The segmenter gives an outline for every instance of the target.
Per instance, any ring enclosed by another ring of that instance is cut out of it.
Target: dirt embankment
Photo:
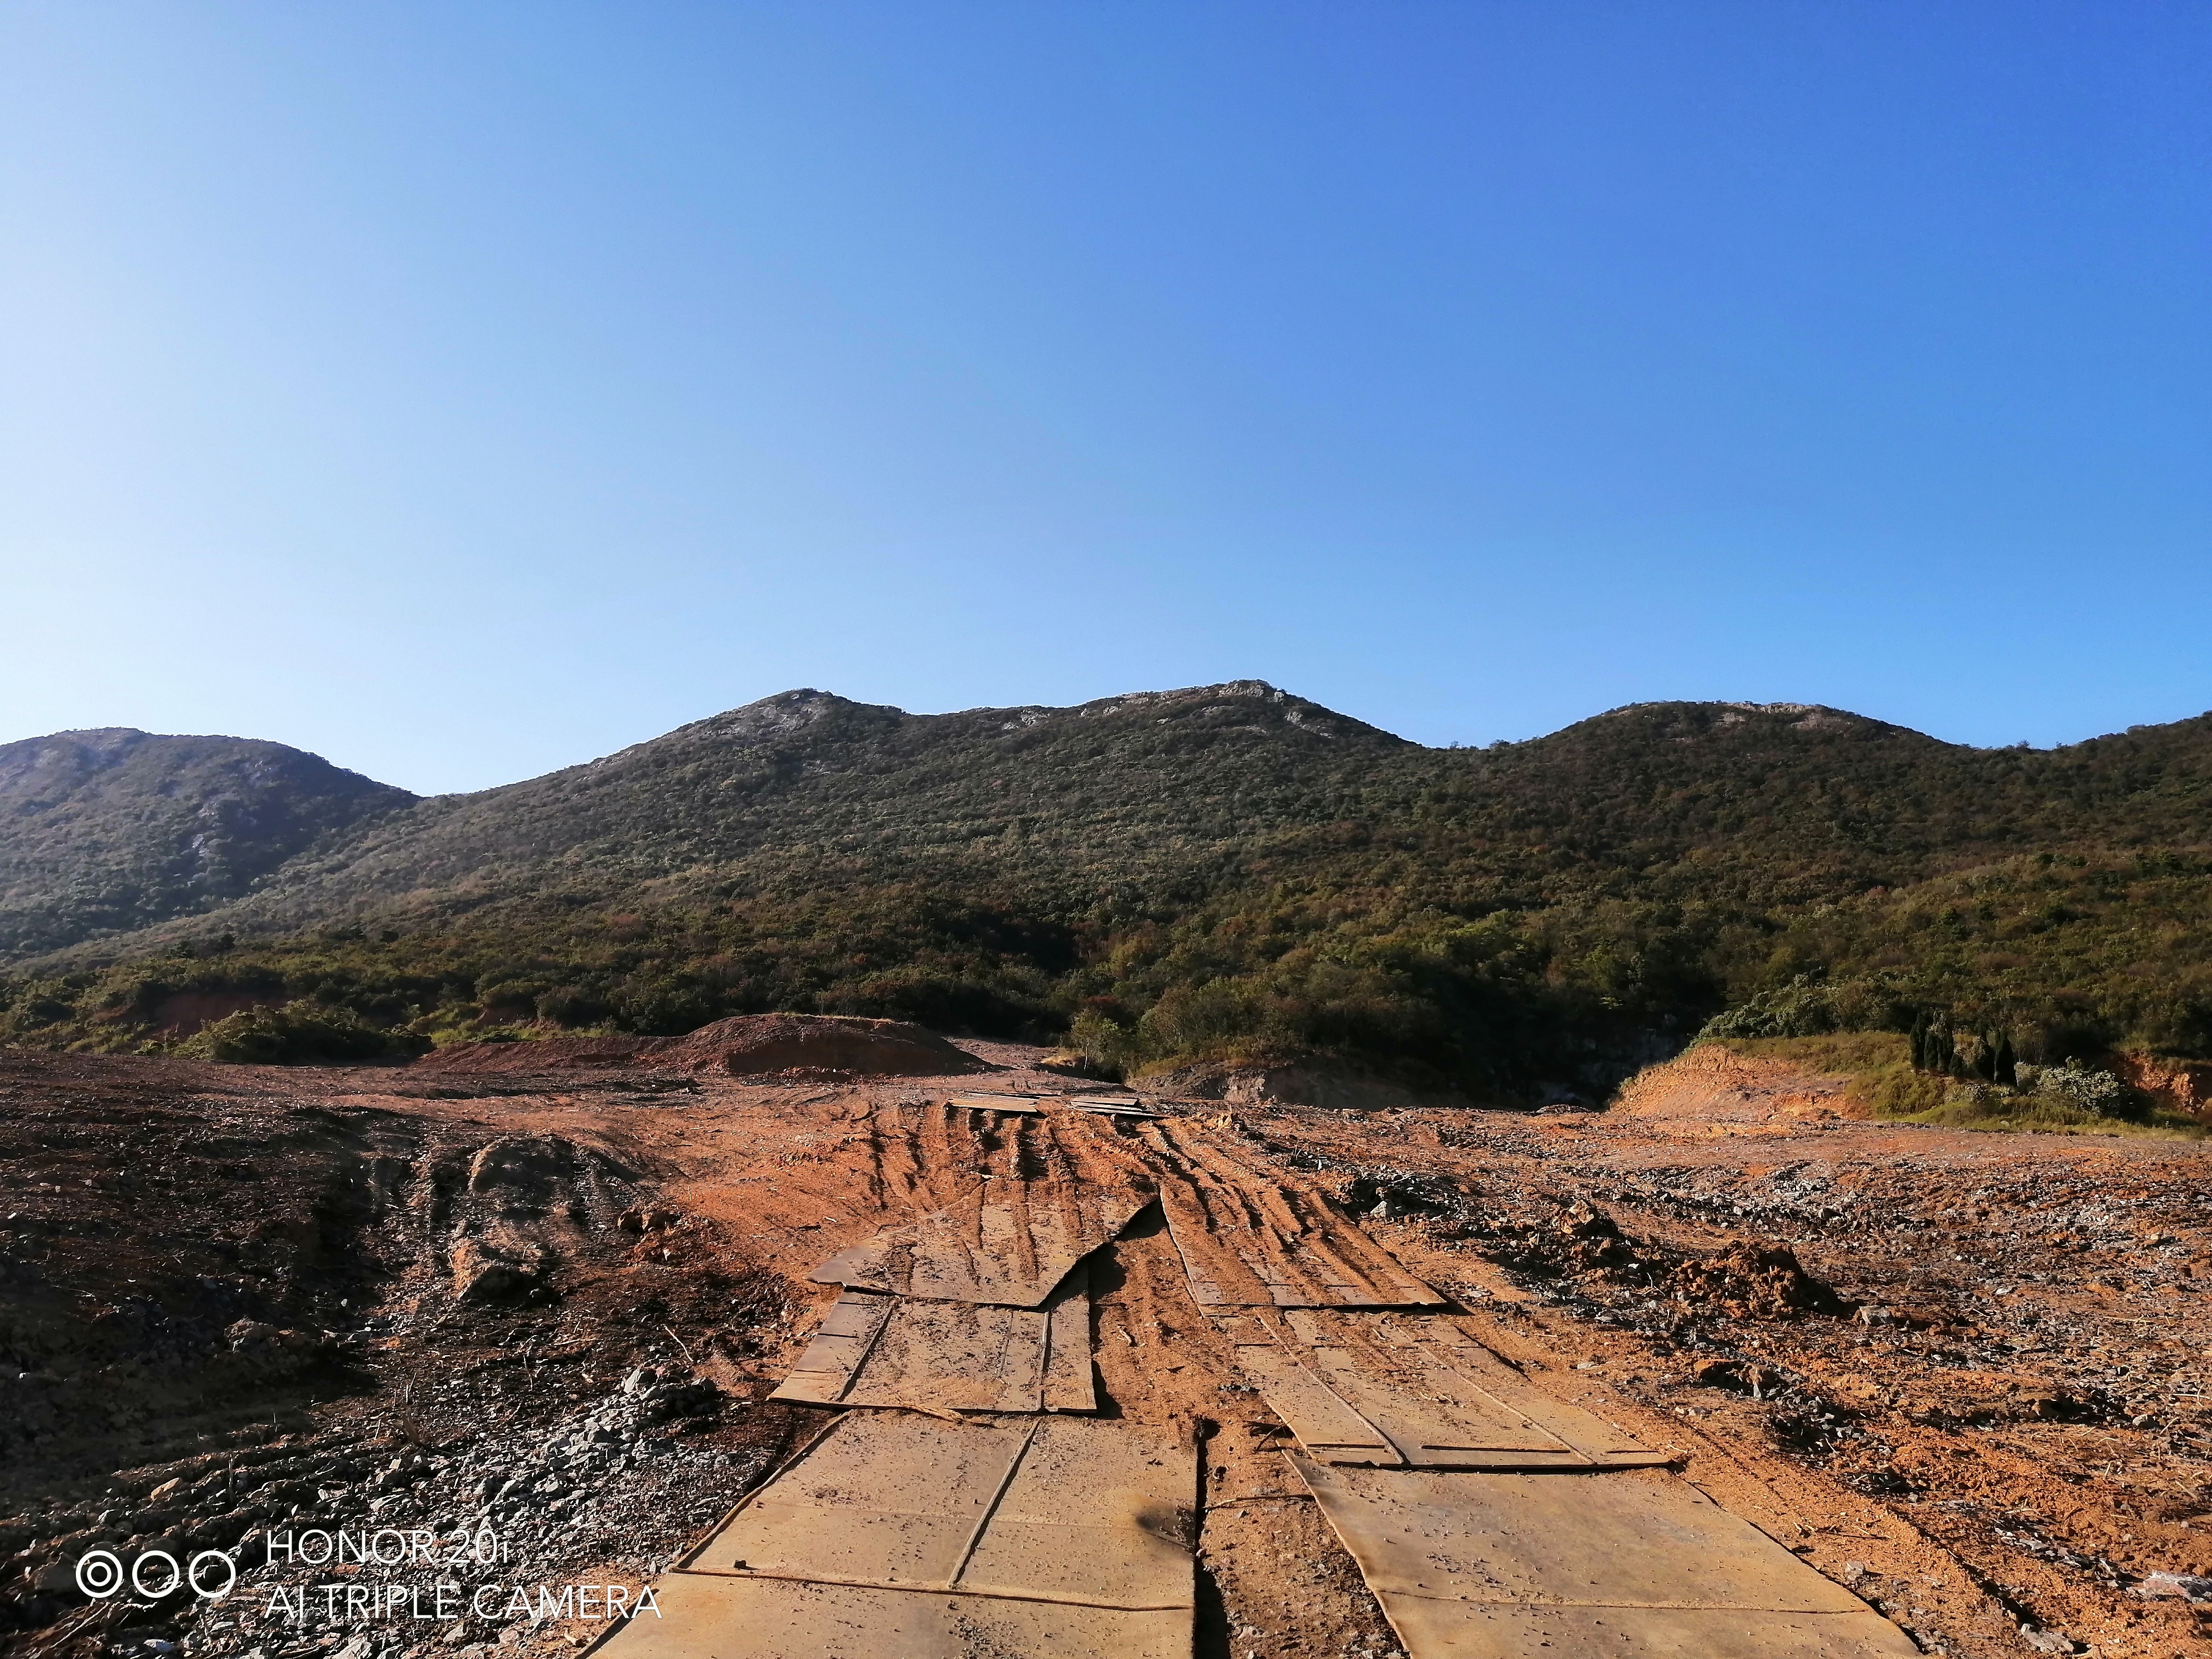
[[[1847,1097],[1849,1077],[1812,1074],[1785,1062],[1738,1054],[1717,1043],[1705,1042],[1668,1061],[1647,1067],[1624,1084],[1612,1107],[1613,1113],[1625,1118],[1746,1126],[1866,1117],[1864,1106]]]
[[[325,1333],[372,1291],[390,1266],[375,1233],[392,1200],[392,1180],[421,1150],[416,1126],[389,1113],[336,1110],[322,1101],[273,1096],[255,1070],[154,1060],[124,1067],[66,1056],[6,1055],[0,1069],[0,1152],[7,1174],[0,1237],[0,1361],[12,1400],[0,1413],[0,1503],[227,1430],[241,1400],[278,1417],[313,1400],[343,1361]]]
[[[0,1051],[0,1651],[92,1656],[185,1638],[199,1653],[245,1648],[226,1608],[203,1620],[187,1596],[87,1603],[72,1569],[88,1553],[234,1551],[246,1565],[263,1559],[262,1538],[285,1527],[490,1526],[535,1579],[592,1571],[633,1586],[781,1452],[794,1423],[781,1406],[751,1406],[753,1358],[782,1349],[800,1292],[726,1229],[671,1194],[666,1139],[634,1130],[670,1099],[611,1078],[557,1097],[449,1089],[407,1096],[407,1073],[234,1066]]]
[[[556,1037],[533,1041],[461,1043],[417,1061],[417,1070],[463,1074],[635,1067],[757,1076],[796,1072],[860,1077],[915,1077],[957,1075],[990,1068],[923,1027],[902,1022],[846,1017],[770,1014],[734,1017],[717,1021],[681,1037]]]
[[[2161,1059],[2151,1056],[2122,1053],[2112,1056],[2114,1071],[2127,1083],[2171,1109],[2208,1121],[2212,1121],[2212,1064]]]

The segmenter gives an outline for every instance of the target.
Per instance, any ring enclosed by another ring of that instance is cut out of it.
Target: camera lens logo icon
[[[118,1557],[110,1551],[100,1549],[89,1552],[78,1560],[74,1572],[79,1591],[89,1599],[100,1600],[113,1595],[124,1581],[124,1571]]]
[[[236,1582],[237,1566],[228,1553],[217,1550],[205,1550],[192,1557],[188,1567],[180,1567],[174,1557],[166,1551],[154,1550],[137,1557],[127,1577],[132,1590],[142,1598],[158,1601],[173,1594],[187,1583],[199,1600],[215,1601],[228,1595]],[[88,1599],[106,1600],[118,1593],[127,1578],[121,1559],[112,1551],[96,1548],[79,1559],[74,1572],[77,1588]],[[223,1577],[218,1585],[214,1575],[218,1567]],[[149,1582],[149,1568],[156,1582]],[[166,1583],[158,1582],[166,1569]]]

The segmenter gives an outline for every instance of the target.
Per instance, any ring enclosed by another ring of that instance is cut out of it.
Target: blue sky
[[[2175,4],[18,4],[0,19],[0,738],[104,724],[273,737],[418,791],[477,787],[552,769],[795,684],[931,712],[1258,676],[1429,743],[1527,738],[1622,702],[1673,697],[1828,702],[1972,743],[2058,742],[2212,708],[2212,9]]]

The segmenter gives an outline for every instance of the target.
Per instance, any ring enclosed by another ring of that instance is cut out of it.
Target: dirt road
[[[1594,1116],[1196,1109],[1158,1125],[1054,1111],[1018,1116],[951,1106],[935,1082],[256,1070],[150,1060],[0,1055],[7,1341],[18,1398],[3,1446],[11,1644],[55,1654],[177,1641],[190,1653],[572,1651],[605,1623],[489,1607],[451,1620],[272,1614],[270,1589],[329,1579],[298,1562],[253,1568],[214,1607],[83,1601],[58,1571],[91,1549],[229,1548],[256,1562],[283,1528],[421,1528],[497,1535],[499,1583],[620,1585],[628,1606],[822,1424],[822,1407],[769,1400],[845,1288],[811,1280],[824,1260],[963,1200],[984,1176],[1029,1191],[1115,1192],[1182,1170],[1358,1212],[1364,1236],[1533,1386],[1681,1461],[1680,1477],[1936,1651],[2172,1656],[2204,1640],[2188,1591],[2207,1562],[2201,1279],[2208,1253],[2200,1152],[2169,1144],[1911,1131],[1711,1101]],[[1152,1205],[1094,1258],[1089,1278],[1100,1415],[1190,1445],[1195,1644],[1200,1655],[1382,1655],[1402,1650],[1367,1580],[1291,1460],[1285,1423],[1239,1367],[1236,1330],[1198,1299],[1168,1211]],[[1009,1068],[988,1086],[1060,1090],[1065,1080]],[[405,1583],[409,1571],[368,1563],[349,1583]],[[1025,1066],[1034,1052],[968,1044],[1000,1066]]]

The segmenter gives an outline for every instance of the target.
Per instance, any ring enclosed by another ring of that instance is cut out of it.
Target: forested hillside
[[[0,962],[207,910],[245,895],[255,881],[322,839],[406,806],[416,798],[282,744],[223,737],[161,736],[123,728],[65,732],[0,745]]]
[[[1793,984],[1790,1019],[1900,1030],[1929,1011],[2010,1030],[2024,1058],[2124,1044],[2180,1054],[2212,1054],[2211,718],[2140,730],[2056,750],[1975,750],[1834,710],[1793,706],[1642,704],[1530,743],[1429,750],[1254,682],[1085,704],[921,717],[810,692],[786,693],[586,766],[482,794],[422,802],[319,843],[210,915],[21,966],[5,990],[12,1041],[118,1046],[176,1041],[213,997],[298,1004],[296,1019],[356,1027],[358,1043],[584,1026],[675,1032],[728,1013],[778,1008],[902,1015],[957,1030],[1072,1034],[1103,1062],[1129,1066],[1195,1055],[1321,1049],[1482,1091],[1593,1085],[1680,1042],[1715,1012]]]

